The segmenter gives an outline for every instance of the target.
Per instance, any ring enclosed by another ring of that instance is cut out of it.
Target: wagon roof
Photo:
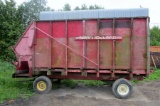
[[[96,19],[101,18],[99,19],[106,18],[130,18],[143,17],[147,17],[149,16],[149,12],[148,8],[136,8],[134,9],[111,9],[105,10],[107,9],[91,10],[85,10],[69,11],[46,11],[40,12],[39,19],[42,20],[64,20],[85,19]]]

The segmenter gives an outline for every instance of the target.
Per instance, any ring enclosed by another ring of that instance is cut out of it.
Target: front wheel
[[[52,83],[50,79],[48,77],[44,76],[39,76],[41,77],[38,77],[34,80],[33,85],[33,87],[34,91],[40,94],[44,94],[49,92],[50,91],[52,87]]]
[[[131,96],[133,88],[131,83],[127,80],[123,78],[117,80],[113,83],[112,87],[112,91],[115,96],[120,99],[126,99]]]

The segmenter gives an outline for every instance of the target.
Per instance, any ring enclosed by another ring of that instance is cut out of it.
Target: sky
[[[160,28],[160,0],[47,0],[47,6],[49,6],[51,8],[56,9],[54,10],[62,9],[65,4],[68,3],[70,4],[72,9],[73,9],[77,6],[79,6],[79,8],[82,4],[86,4],[87,6],[96,4],[97,5],[104,7],[106,9],[121,9],[136,8],[140,8],[140,6],[143,8],[149,8],[150,24],[151,27],[155,26],[159,26]],[[18,5],[28,0],[15,0],[15,1],[17,4]]]

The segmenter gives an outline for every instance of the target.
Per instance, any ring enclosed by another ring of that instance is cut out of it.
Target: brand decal
[[[80,37],[76,37],[75,39],[80,40],[88,40],[86,39],[91,40],[95,40],[93,39],[101,40],[106,39],[111,40],[115,40],[122,39],[122,36],[78,36]]]

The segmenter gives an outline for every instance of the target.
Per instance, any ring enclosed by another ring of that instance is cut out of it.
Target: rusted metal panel
[[[52,69],[53,67],[58,68],[65,68],[66,62],[65,63],[66,53],[65,54],[66,49],[65,46],[62,45],[53,40],[52,41]],[[52,34],[55,39],[65,44],[66,44],[66,31],[65,33],[66,29],[66,25],[65,21],[60,21],[58,22],[52,22],[52,30],[53,34]]]
[[[150,52],[160,52],[160,46],[150,46]]]
[[[132,68],[133,70],[137,70],[146,69],[147,57],[147,49],[146,51],[147,45],[147,40],[146,25],[146,19],[134,19],[133,32],[133,53]]]
[[[113,53],[112,48],[112,40],[101,40],[100,43],[100,68],[103,69],[112,69],[112,51]],[[102,36],[106,35],[111,36],[113,36],[113,28],[112,30],[113,24],[113,20],[101,20],[100,23],[101,24],[104,24],[104,26],[108,24],[108,26],[106,27],[101,27],[101,25],[100,26],[100,31],[99,29],[100,33],[99,31],[100,34],[98,35]]]
[[[116,54],[115,59],[115,69],[130,69],[130,42],[131,44],[130,38],[131,34],[130,25],[130,20],[122,19],[121,20],[117,20],[115,21],[116,25],[115,27],[116,29],[116,33],[115,31],[116,36],[122,36],[122,40],[117,40],[115,43],[115,50]]]
[[[35,67],[44,67],[49,68],[50,66],[51,60],[50,62],[51,54],[51,43],[50,38],[45,35],[45,34],[40,31],[37,30],[36,33],[36,39],[35,54]],[[37,25],[37,27],[41,29],[42,31],[43,29],[46,33],[50,34],[50,23],[48,22],[38,22]]]
[[[84,35],[83,34],[83,24],[82,20],[80,21],[68,21],[68,46],[72,48],[77,52],[83,55],[83,41],[79,41],[75,40],[75,37],[80,36]],[[68,67],[71,68],[82,68],[83,66],[83,58],[77,55],[73,52],[69,50],[68,53]]]
[[[93,61],[97,63],[97,57],[96,59],[97,55],[97,46],[98,46],[96,42],[98,41],[92,40],[88,41],[86,43],[86,57],[87,57]],[[98,28],[97,23],[98,25],[97,20],[86,20],[86,36],[96,36],[98,33]],[[88,61],[86,63],[86,67],[89,68],[95,68],[98,66],[95,66],[95,65]]]

